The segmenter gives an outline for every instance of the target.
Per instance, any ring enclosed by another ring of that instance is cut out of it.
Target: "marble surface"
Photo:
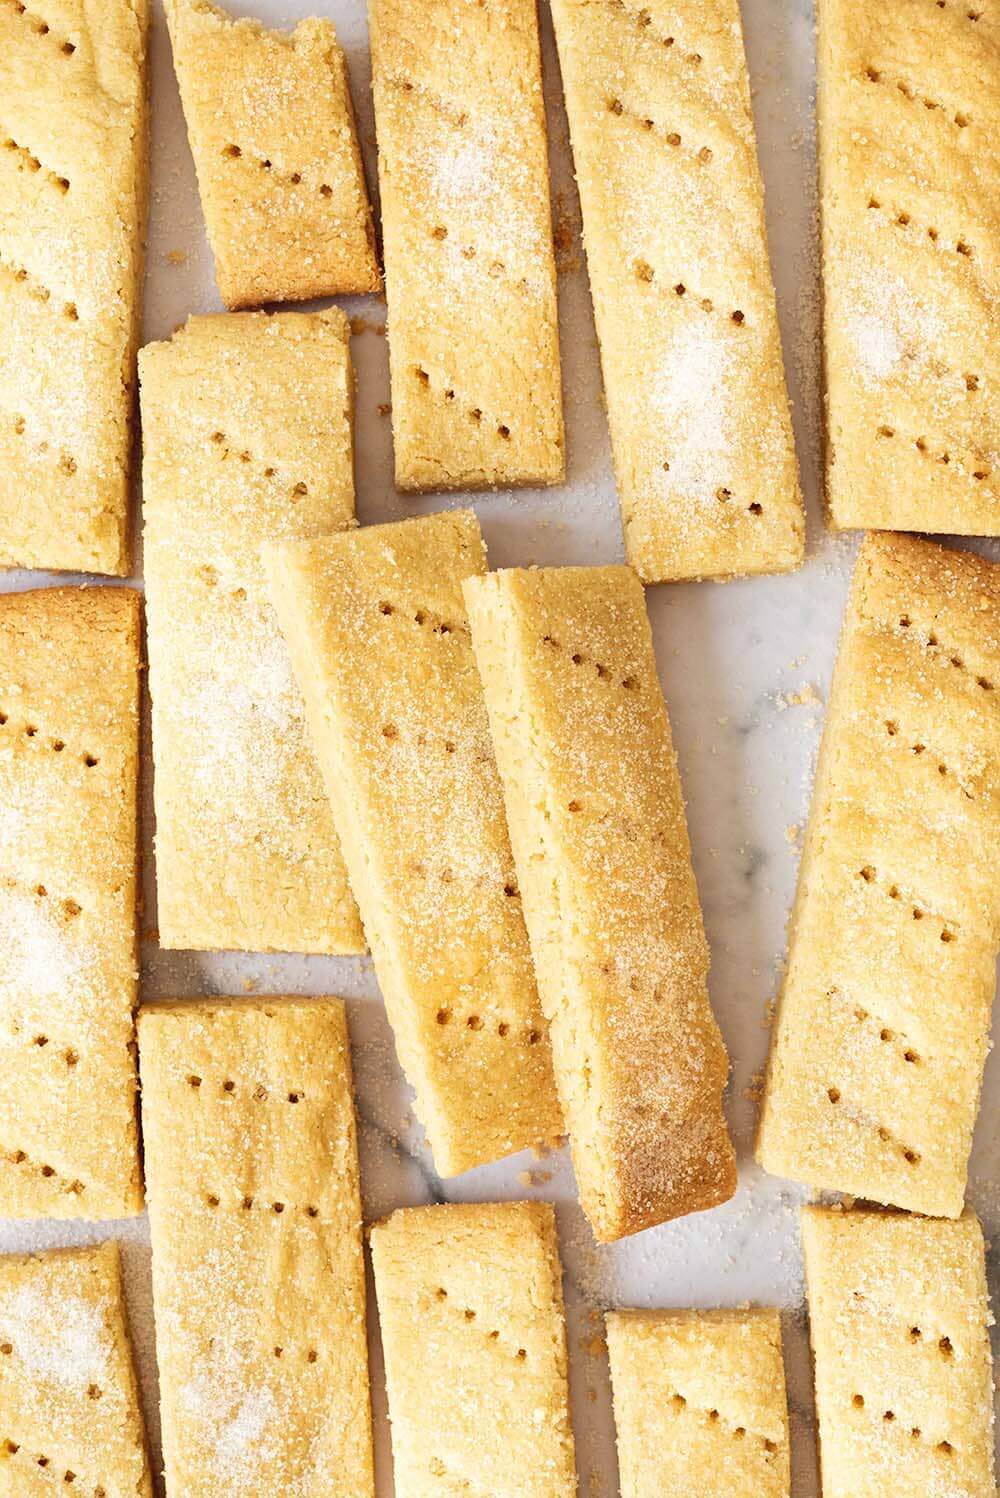
[[[369,960],[164,953],[143,942],[143,999],[243,992],[336,993],[348,999],[357,1079],[365,1216],[372,1220],[397,1206],[435,1201],[538,1197],[557,1203],[571,1336],[573,1404],[582,1496],[608,1498],[618,1490],[600,1312],[611,1306],[730,1306],[751,1302],[782,1307],[794,1442],[794,1494],[810,1498],[818,1492],[798,1224],[803,1188],[765,1176],[751,1161],[755,1088],[769,1045],[768,1008],[779,984],[789,910],[825,698],[854,545],[824,534],[818,512],[818,312],[814,177],[812,19],[809,0],[743,0],[787,365],[810,520],[808,564],[794,577],[652,588],[647,600],[688,803],[694,857],[712,951],[711,994],[733,1062],[726,1108],[739,1153],[740,1189],[729,1204],[609,1247],[597,1248],[577,1206],[572,1170],[564,1153],[519,1156],[444,1183],[437,1177],[411,1109]],[[476,501],[494,567],[517,563],[595,563],[621,559],[621,534],[610,464],[588,287],[575,228],[578,218],[555,56],[543,0],[547,97],[555,213],[574,230],[559,284],[570,476],[563,490],[491,495]],[[159,4],[154,30],[152,201],[144,337],[165,337],[189,313],[219,307]],[[369,326],[352,340],[358,376],[358,513],[363,524],[437,509],[460,499],[403,500],[392,491],[389,422],[377,409],[389,396],[381,301],[361,298],[346,305]],[[96,1225],[0,1223],[0,1251],[121,1237],[125,1246],[130,1306],[152,1442],[158,1443],[147,1223],[143,1220]],[[972,1164],[970,1197],[990,1231],[1000,1227],[1000,1192],[997,1188],[1000,1063],[991,1060]],[[370,174],[374,159],[364,13],[360,0],[319,0],[334,18],[346,49]],[[392,1494],[392,1481],[377,1329],[370,1318],[380,1495]],[[286,25],[315,9],[307,0],[249,0],[244,8],[271,24]],[[155,929],[149,775],[145,789],[145,926]],[[38,575],[13,574],[0,587],[37,585]],[[1000,1292],[1000,1261],[991,1261],[994,1293]]]

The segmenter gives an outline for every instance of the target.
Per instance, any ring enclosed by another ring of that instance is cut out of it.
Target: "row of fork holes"
[[[8,152],[15,153],[21,157],[23,163],[19,170],[27,169],[34,173],[42,172],[42,162],[26,148],[22,147],[13,137],[7,137],[4,141],[4,147]],[[69,179],[54,172],[47,170],[47,177],[64,193],[68,193],[70,186]]]
[[[670,1401],[671,1408],[676,1412],[683,1410],[687,1404],[687,1398],[678,1392],[672,1395]],[[761,1442],[767,1455],[774,1455],[778,1450],[777,1443],[767,1438],[763,1438]],[[732,1431],[733,1440],[744,1440],[747,1434],[746,1428],[742,1426],[737,1426]],[[715,1424],[721,1419],[718,1409],[712,1408],[706,1412],[706,1417],[710,1423]]]
[[[495,258],[488,267],[488,273],[492,279],[499,279],[508,274],[506,262]],[[448,228],[442,224],[436,224],[431,231],[431,237],[438,242],[442,242],[448,238]],[[460,248],[461,257],[469,261],[476,259],[478,254],[476,246],[471,244],[466,244]],[[516,283],[522,290],[527,288],[529,282],[523,277]],[[454,397],[454,391],[448,391],[445,395],[450,399]]]
[[[441,621],[431,626],[434,634],[447,635],[453,632],[453,626],[445,621]],[[388,618],[397,612],[395,607],[386,600],[379,600],[379,613]],[[413,615],[413,621],[420,626],[424,626],[428,621],[427,613],[423,610],[417,609]]]
[[[90,752],[86,752],[80,757],[87,768],[95,768],[99,762],[99,758]],[[67,746],[63,740],[57,738],[50,741],[49,747],[53,753],[62,753]],[[36,725],[29,723],[24,726],[23,732],[26,737],[34,739],[38,734],[38,729]],[[9,721],[9,715],[0,709],[0,728],[5,727]]]
[[[20,1444],[8,1438],[3,1444],[2,1450],[5,1457],[10,1458],[16,1456],[21,1450]],[[45,1454],[39,1454],[31,1458],[35,1465],[44,1470],[49,1469],[52,1460]],[[68,1485],[76,1483],[77,1474],[70,1469],[66,1469],[63,1474],[62,1481]],[[106,1490],[102,1485],[98,1485],[93,1491],[93,1498],[106,1498]]]
[[[47,286],[36,283],[30,288],[32,297],[43,303],[48,303],[51,299],[51,292]],[[75,322],[79,320],[78,308],[74,302],[65,302],[63,308],[63,315],[67,320]],[[29,273],[26,268],[21,267],[12,273],[14,281],[19,284],[23,284],[29,281]],[[23,418],[18,418],[14,428],[19,436],[24,433],[25,425]]]
[[[945,112],[943,106],[935,100],[919,94],[908,84],[903,80],[897,80],[895,84],[897,91],[910,101],[922,103],[927,110],[931,112],[940,111]],[[878,70],[872,66],[868,66],[865,70],[865,78],[872,83],[891,83],[891,80],[886,80]],[[953,117],[953,123],[960,128],[966,128],[971,122],[971,117],[966,113],[959,111]]]
[[[231,143],[224,147],[222,154],[226,159],[233,160],[239,159],[244,155],[242,150],[237,144]],[[280,174],[283,180],[296,187],[302,183],[302,174],[296,171],[291,173],[284,173]],[[327,199],[332,198],[332,187],[326,183],[322,183],[318,189],[319,195]],[[274,169],[270,158],[258,158],[258,165],[261,170],[266,172]]]
[[[570,660],[574,666],[593,665],[599,678],[606,680],[611,678],[611,672],[601,663],[588,657],[578,650],[570,655]],[[620,686],[627,691],[635,691],[639,689],[640,683],[634,675],[630,674],[621,679]],[[544,644],[556,650],[560,650],[564,648],[556,638],[550,635],[546,635],[542,638]],[[575,810],[581,809],[578,804],[572,803],[570,809]]]
[[[464,1320],[471,1325],[477,1320],[477,1314],[474,1309],[466,1307],[462,1312]],[[435,1292],[435,1298],[440,1302],[446,1301],[449,1297],[446,1288],[442,1286],[438,1286]],[[522,1347],[517,1349],[515,1356],[518,1361],[524,1362],[527,1358],[527,1350]],[[487,1334],[490,1341],[499,1341],[500,1334],[498,1330],[494,1329]]]
[[[894,720],[885,720],[886,733],[891,737],[897,736],[899,731],[898,723]],[[922,756],[926,751],[926,745],[919,741],[910,746],[910,752],[916,757]],[[948,766],[940,761],[937,766],[938,774],[945,779],[950,773]],[[966,798],[971,800],[975,799],[970,792],[961,787]],[[962,664],[956,656],[952,663]],[[943,935],[941,939],[950,940],[950,936]]]
[[[944,451],[936,454],[930,451],[925,438],[919,437],[914,440],[914,446],[921,455],[944,466],[949,466],[952,460],[950,452]],[[895,429],[887,425],[881,425],[877,430],[877,436],[881,439],[893,439],[896,435]],[[983,481],[991,477],[990,469],[980,467],[972,471],[972,477],[977,481]]]
[[[878,877],[876,869],[872,865],[868,865],[859,870],[859,877],[866,883],[871,884],[876,882]],[[940,935],[940,940],[947,944],[957,940],[957,934],[947,926],[943,926]],[[888,897],[897,901],[903,898],[897,884],[891,884],[887,890]],[[925,918],[925,912],[920,906],[914,905],[911,910],[913,920],[919,922]],[[923,746],[916,746],[916,752],[922,751]],[[946,774],[947,769],[939,766],[939,770]]]
[[[30,27],[40,36],[50,35],[50,27],[43,19],[31,15],[21,0],[15,0],[15,9],[18,15],[25,16]],[[76,47],[73,42],[66,40],[60,44],[59,49],[62,55],[69,57],[75,53]]]
[[[656,274],[653,267],[646,261],[642,259],[634,261],[633,268],[637,279],[647,284],[653,282]],[[730,314],[730,321],[737,326],[745,325],[746,320],[744,312],[740,309],[735,309]],[[715,310],[713,302],[708,298],[696,299],[699,306],[703,311],[710,314]],[[675,295],[679,298],[684,298],[688,293],[688,289],[685,283],[677,282],[672,288]]]
[[[702,146],[694,154],[697,161],[704,165],[708,165],[713,160],[713,153],[710,147]],[[668,145],[675,149],[680,148],[684,142],[680,133],[676,131],[669,131],[663,137]],[[617,98],[610,98],[607,102],[607,108],[610,113],[616,116],[622,116],[625,112],[624,104]],[[647,117],[642,119],[641,123],[644,129],[651,133],[654,129],[656,124],[652,119]]]
[[[414,372],[418,381],[425,389],[430,387],[430,375],[423,367],[417,367]],[[496,428],[497,435],[504,440],[509,440],[511,435],[510,427],[504,423],[497,423]],[[481,408],[473,407],[468,410],[469,419],[476,424],[482,423],[483,415]],[[456,400],[456,394],[453,388],[448,387],[444,393],[444,398],[448,401]]]
[[[288,1204],[280,1200],[266,1201],[259,1201],[251,1195],[244,1195],[240,1202],[240,1210],[248,1212],[256,1208],[269,1212],[275,1217],[279,1217],[285,1214]],[[219,1208],[221,1204],[221,1197],[215,1192],[205,1192],[205,1202],[208,1207],[214,1210]],[[301,1209],[304,1215],[312,1220],[319,1217],[319,1208],[312,1203]]]
[[[33,1164],[29,1159],[25,1151],[18,1149],[4,1157],[12,1164],[18,1166],[26,1163]],[[67,1190],[74,1195],[81,1195],[85,1188],[81,1181],[74,1179],[68,1183]],[[56,1174],[55,1169],[47,1164],[43,1164],[38,1167],[39,1175],[48,1180],[54,1178]]]
[[[944,1335],[937,1344],[941,1356],[946,1360],[951,1360],[953,1356],[953,1349],[950,1339]],[[939,1454],[946,1457],[953,1455],[954,1450],[953,1444],[946,1439],[935,1443],[934,1450]],[[851,1404],[853,1409],[861,1413],[866,1407],[866,1399],[859,1391],[852,1396]],[[918,1326],[910,1327],[908,1338],[911,1344],[915,1345],[923,1341],[923,1332]],[[883,1411],[881,1419],[886,1426],[894,1425],[897,1420],[896,1412],[890,1408]],[[922,1440],[922,1431],[920,1427],[914,1426],[909,1429],[909,1437],[914,1440]]]
[[[900,1154],[907,1164],[915,1167],[921,1163],[921,1155],[910,1146],[899,1145]],[[828,1100],[834,1106],[839,1105],[842,1095],[838,1087],[832,1086],[827,1091]],[[884,1145],[892,1142],[892,1136],[889,1130],[883,1126],[879,1126],[876,1131],[879,1139]],[[892,1039],[891,1032],[883,1030],[880,1038]],[[906,1059],[911,1059],[908,1054]],[[914,1060],[920,1060],[914,1056]]]
[[[907,1164],[915,1166],[920,1163],[921,1157],[918,1152],[907,1146],[900,1145],[900,1152]],[[893,1044],[897,1038],[894,1032],[884,1025],[879,1032],[879,1041],[885,1044]],[[912,1048],[908,1047],[903,1051],[903,1058],[908,1064],[919,1065],[921,1057]],[[855,1006],[853,1013],[854,1019],[859,1024],[866,1024],[870,1017],[867,1011],[860,1006]],[[835,1085],[827,1089],[827,1098],[834,1107],[840,1103],[842,1094]],[[891,1143],[891,1134],[883,1125],[876,1130],[881,1143]]]
[[[60,457],[58,466],[61,472],[67,476],[71,476],[76,473],[78,465],[75,459],[69,453],[63,453]],[[26,431],[26,422],[23,416],[16,416],[13,422],[13,431],[16,436],[23,436]],[[37,444],[36,450],[43,453],[49,451],[49,444],[47,440],[43,440]],[[76,319],[76,311],[73,307],[73,318]]]
[[[965,18],[971,22],[977,22],[983,14],[982,10],[968,9],[965,12]],[[936,0],[937,8],[944,10],[950,8],[949,4],[949,0]]]
[[[892,221],[897,227],[906,228],[912,226],[916,229],[922,227],[914,223],[909,212],[902,210],[897,213]],[[974,257],[974,248],[964,239],[958,239],[953,246],[957,253],[969,259]],[[939,230],[933,226],[927,226],[925,231],[928,239],[935,244],[941,244]],[[867,202],[867,208],[872,211],[879,211],[882,207],[881,200],[871,195]],[[966,376],[967,388],[973,390],[979,386],[976,376]]]
[[[475,1032],[480,1032],[486,1028],[486,1023],[479,1014],[473,1013],[466,1016],[464,1023],[466,1029]],[[451,1024],[456,1018],[452,1009],[448,1007],[440,1007],[436,1014],[436,1022],[442,1027]],[[542,1033],[534,1028],[530,1028],[524,1036],[529,1045],[536,1045],[542,1040]],[[507,1038],[510,1033],[510,1023],[501,1019],[496,1026],[496,1033],[501,1038]]]
[[[308,486],[302,481],[295,483],[291,490],[291,498],[300,498],[308,495]],[[219,429],[211,433],[211,441],[218,446],[226,442],[226,434]],[[253,456],[249,450],[242,450],[237,455],[240,461],[245,464],[250,464],[253,460]],[[266,465],[262,471],[264,477],[269,479],[275,477],[277,470],[273,465]],[[228,449],[223,458],[229,456]]]
[[[217,1095],[223,1098],[230,1098],[234,1096],[236,1091],[236,1082],[230,1078],[225,1078],[220,1085]],[[256,1084],[250,1095],[253,1101],[262,1102],[267,1100],[270,1096],[269,1090],[262,1084]],[[200,1092],[203,1086],[203,1079],[199,1074],[192,1073],[187,1076],[187,1083],[192,1090]],[[296,1105],[304,1099],[305,1093],[300,1090],[290,1090],[286,1095],[286,1100],[289,1104]]]
[[[949,664],[956,669],[965,671],[969,670],[961,656],[953,652],[948,658]],[[986,677],[978,673],[975,678],[977,686],[986,691],[994,691],[994,683]],[[929,632],[924,643],[927,649],[934,650],[940,648],[940,640],[934,632]],[[899,629],[908,630],[912,627],[911,617],[905,614],[899,617],[898,623]]]

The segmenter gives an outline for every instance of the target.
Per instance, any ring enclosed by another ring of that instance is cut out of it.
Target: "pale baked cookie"
[[[819,0],[819,138],[822,216],[827,421],[827,501],[832,525],[1000,535],[1000,13],[982,0],[891,0],[877,7],[848,0]]]
[[[188,1498],[374,1498],[360,1204],[349,1046],[343,1003],[337,999],[256,999],[147,1005],[140,1014],[139,1031],[165,1468],[168,1492]]]
[[[969,1151],[986,1055],[1000,925],[1000,566],[906,536],[869,535],[859,556],[841,640],[792,925],[788,968],[777,1016],[758,1145],[760,1163],[776,1174],[929,1214],[956,1217],[962,1211]]]
[[[790,1498],[789,1434],[780,1322],[777,1311],[625,1311],[608,1314],[606,1323],[613,1392],[622,1498],[761,1498]]]
[[[490,1494],[492,1498],[573,1498],[577,1490],[569,1410],[562,1286],[553,1207],[544,1203],[511,1202],[499,1204],[449,1204],[397,1211],[371,1231],[371,1245],[385,1364],[397,1493],[404,1498],[438,1498],[457,1491]]]
[[[110,1242],[97,1247],[60,1249],[31,1256],[0,1256],[0,1492],[13,1498],[45,1498],[57,1492],[97,1498],[152,1498],[153,1490],[145,1446],[144,1428],[125,1315],[118,1245]]]
[[[898,1214],[806,1207],[802,1219],[824,1498],[994,1498],[992,1366],[988,1328],[992,1323],[987,1294],[982,1229],[972,1213],[950,1222]]]
[[[551,229],[545,132],[535,0],[425,0],[372,0],[370,24],[387,294],[396,486],[405,491],[561,483],[565,474],[554,255]]]
[[[670,728],[657,676],[642,589],[633,571],[622,567],[507,570],[467,582],[464,591],[505,796],[509,826],[543,1009],[550,1021],[556,1077],[572,1143],[581,1202],[599,1241],[608,1241],[729,1198],[735,1187],[735,1160],[720,1105],[728,1061],[705,989],[709,963]]]
[[[317,534],[353,524],[352,381],[346,317],[335,308],[323,313],[235,314],[193,318],[169,343],[150,345],[140,355],[144,436],[145,573],[147,584],[160,944],[169,947],[350,953],[363,950],[363,936],[284,643],[264,588],[259,548],[266,539]]]
[[[0,1217],[110,1218],[139,1213],[142,1207],[136,1121],[133,1011],[136,991],[136,813],[140,602],[138,593],[120,588],[62,588],[0,595]]]
[[[780,571],[797,566],[803,557],[804,525],[771,274],[738,0],[554,0],[553,12],[579,188],[627,558],[646,581]]]
[[[271,549],[267,556],[274,600],[291,652],[402,1063],[441,1174],[452,1175],[562,1133],[548,1035],[540,1009],[483,697],[461,594],[462,579],[485,571],[485,553],[474,513],[457,511]]]
[[[236,20],[206,0],[165,0],[174,59],[220,292],[227,307],[238,308],[274,302],[380,290],[370,208],[343,55],[332,21],[313,18],[302,21],[290,35],[268,30],[252,19]]]
[[[83,0],[41,5],[5,0],[0,6],[0,346],[0,565],[119,574],[129,571],[127,526],[135,348],[138,336],[146,189],[146,56],[148,17],[146,0],[105,0],[98,8]]]

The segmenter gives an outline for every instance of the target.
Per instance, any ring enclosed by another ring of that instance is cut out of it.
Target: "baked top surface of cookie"
[[[646,581],[788,570],[803,560],[804,524],[763,213],[763,199],[737,0],[592,3],[588,0],[557,0],[553,11],[579,187],[627,558]]]
[[[802,1227],[815,1372],[824,1498],[877,1498],[890,1491],[894,1498],[986,1498],[995,1491],[993,1456],[993,1395],[983,1234],[978,1221],[970,1212],[953,1221],[869,1212],[806,1207]]]
[[[136,990],[136,824],[140,599],[132,589],[66,587],[0,595],[0,993],[4,1063],[0,1068],[0,1210],[5,1217],[111,1218],[137,1213],[142,1205],[136,1122],[133,1009]]]
[[[140,356],[144,429],[144,517],[155,779],[159,938],[162,946],[355,953],[365,946],[288,655],[265,590],[260,550],[264,541],[315,534],[353,524],[352,385],[347,319],[337,308],[321,313],[229,314],[192,318],[170,342],[148,345]]]
[[[343,54],[332,21],[314,18],[302,21],[291,34],[272,31],[249,19],[234,20],[222,9],[200,0],[168,0],[166,7],[174,58],[220,290],[227,307],[238,308],[270,302],[377,291],[381,288],[370,209]]]
[[[1000,422],[995,391],[1000,374],[1000,18],[994,6],[895,0],[877,10],[845,0],[823,0],[819,7],[819,132],[822,203],[827,413],[827,497],[833,525],[990,535],[1000,534]]]
[[[623,1498],[687,1498],[695,1490],[701,1498],[787,1498],[790,1493],[789,1430],[779,1315],[777,1311],[720,1311],[716,1312],[627,1311],[608,1314],[606,1324],[613,1388]]]
[[[552,1077],[550,1047],[539,1005],[483,697],[461,594],[462,579],[482,572],[486,563],[479,526],[472,511],[457,511],[268,549],[273,596],[291,651],[397,1043],[440,1172],[450,1175],[552,1137],[563,1129]]]
[[[834,680],[793,922],[788,972],[779,1008],[761,1124],[759,1158],[773,1172],[877,1201],[948,1216],[960,1214],[986,1052],[1000,927],[995,874],[1000,846],[1000,778],[997,689],[1000,679],[1000,569],[995,563],[916,539],[885,534],[868,536],[859,555]]]
[[[429,1498],[460,1484],[504,1498],[570,1498],[577,1491],[567,1385],[567,1362],[561,1278],[553,1209],[548,1203],[509,1202],[497,1204],[451,1204],[398,1211],[372,1229],[371,1244],[384,1352],[397,1487],[413,1498]]]
[[[123,574],[128,571],[127,524],[135,347],[138,334],[146,185],[146,58],[148,15],[145,0],[110,0],[97,12],[84,0],[64,0],[48,25],[35,8],[7,2],[0,9],[0,95],[3,117],[0,157],[0,565]]]
[[[471,0],[431,0],[416,10],[401,0],[377,0],[370,12],[374,95],[379,149],[379,171],[388,299],[396,486],[419,490],[561,483],[566,478],[555,279],[536,8],[533,0],[503,0],[486,8]]]
[[[192,1498],[240,1498],[371,1498],[373,1487],[360,1203],[350,1057],[343,1003],[338,1000],[269,998],[239,1001],[201,1001],[149,1006],[140,1015],[139,1034],[167,1487]]]
[[[506,799],[507,813],[542,1001],[552,1029],[555,1065],[583,1203],[598,1239],[606,1241],[727,1198],[735,1187],[735,1165],[720,1105],[728,1063],[705,987],[708,960],[674,749],[653,655],[642,587],[628,567],[572,567],[501,571],[465,583],[465,597]]]
[[[34,1498],[60,1490],[102,1495],[106,1498],[152,1498],[153,1487],[145,1449],[145,1435],[125,1315],[118,1246],[113,1241],[97,1247],[54,1250],[34,1255],[0,1256],[0,1428],[5,1434],[0,1453],[0,1492]]]

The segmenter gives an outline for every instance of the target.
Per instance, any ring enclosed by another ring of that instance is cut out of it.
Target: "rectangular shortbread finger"
[[[461,594],[462,579],[485,571],[483,542],[474,513],[462,510],[276,548],[268,555],[272,592],[289,644],[399,1052],[441,1174],[452,1175],[562,1132],[547,1032],[540,1010],[483,698]]]
[[[142,1211],[136,1118],[133,1014],[137,981],[136,920],[137,781],[140,600],[132,589],[66,587],[0,596],[0,1015],[0,1217],[114,1218]]]
[[[571,1498],[576,1492],[573,1439],[570,1425],[562,1286],[553,1207],[545,1203],[509,1202],[500,1204],[448,1204],[400,1210],[372,1230],[371,1245],[385,1365],[397,1492],[407,1498],[434,1498],[453,1491],[490,1493],[491,1498]]]
[[[824,1498],[992,1498],[994,1494],[992,1366],[988,1328],[992,1323],[987,1294],[983,1233],[974,1214],[950,1221],[875,1212],[806,1207],[802,1219]]]
[[[30,1256],[3,1256],[0,1266],[0,1491],[12,1498],[42,1498],[57,1491],[103,1495],[107,1498],[152,1498],[153,1490],[146,1453],[144,1428],[127,1327],[118,1245],[111,1242],[96,1247],[61,1249]]]
[[[246,18],[236,20],[205,0],[168,0],[166,10],[175,64],[220,291],[227,307],[381,290],[371,215],[343,55],[331,20],[313,18],[302,21],[289,36]]]
[[[352,381],[346,317],[336,308],[324,313],[236,314],[192,318],[169,343],[149,345],[140,355],[144,441],[145,566],[148,604],[160,945],[169,947],[350,953],[363,950],[363,936],[284,643],[265,591],[259,551],[264,540],[321,533],[353,524]]]
[[[790,1498],[789,1434],[780,1322],[776,1310],[698,1312],[623,1311],[607,1315],[606,1323],[614,1402],[622,1498],[748,1498]]]
[[[728,1062],[705,988],[709,957],[691,859],[682,794],[641,586],[630,568],[574,568],[503,571],[466,584],[465,595],[506,801],[509,825],[543,1009],[550,1021],[556,1077],[571,1138],[581,1201],[599,1240],[606,1241],[727,1199],[735,1188],[735,1162],[720,1103]]]
[[[1000,925],[997,872],[1000,848],[1000,566],[911,537],[874,534],[865,541],[859,556],[841,640],[792,925],[788,968],[778,1012],[757,1152],[765,1169],[818,1186],[934,1215],[958,1216],[963,1205],[968,1158],[986,1054]]]
[[[994,5],[894,0],[876,7],[849,0],[819,0],[818,101],[825,325],[824,356],[827,409],[826,484],[829,517],[834,526],[995,535],[1000,533],[1000,409],[995,395],[1000,378],[1000,314],[996,291],[1000,273],[1000,13]]]
[[[554,0],[553,12],[580,196],[627,558],[646,581],[781,571],[797,566],[803,555],[804,525],[765,228],[763,201],[738,0]]]
[[[0,565],[119,574],[129,571],[127,532],[135,351],[139,330],[147,150],[146,65],[148,10],[146,0],[104,0],[100,7],[71,0],[59,5],[0,4]]]
[[[403,491],[562,483],[565,471],[554,257],[548,189],[546,138],[535,0],[427,0],[415,7],[406,0],[371,0],[370,25],[386,279],[396,485]]]
[[[139,1033],[165,1467],[168,1491],[194,1498],[253,1492],[255,1498],[361,1498],[374,1494],[360,1202],[349,1044],[343,1003],[337,999],[206,1001],[148,1006],[140,1014]]]

